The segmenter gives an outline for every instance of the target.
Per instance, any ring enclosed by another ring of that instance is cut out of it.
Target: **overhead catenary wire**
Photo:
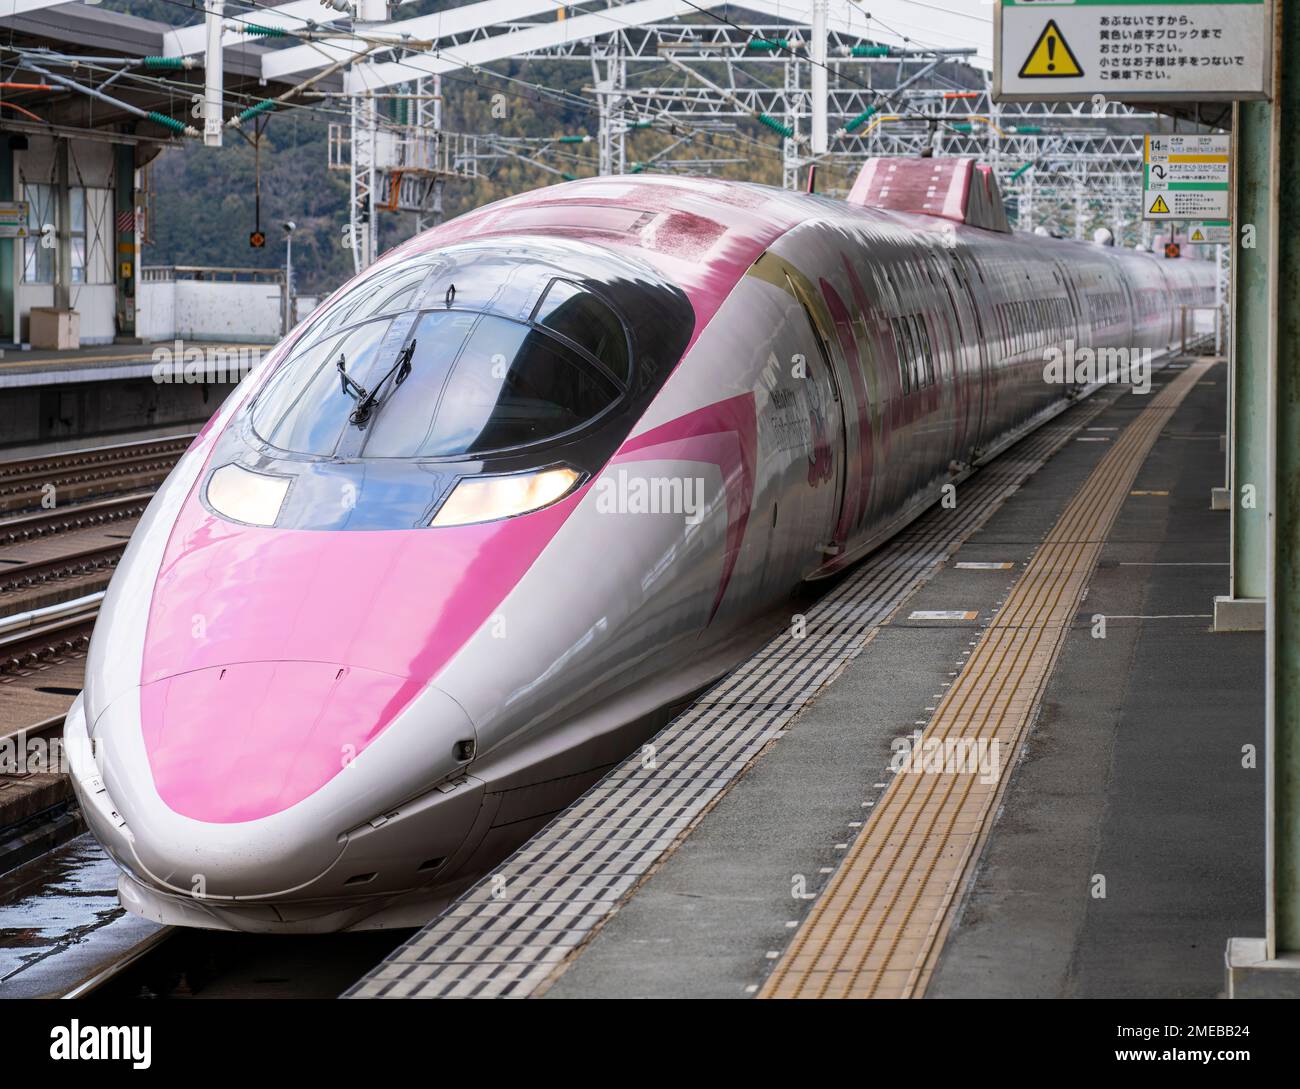
[[[24,67],[64,87],[100,101],[131,114],[157,123],[170,130],[197,137],[199,133],[196,129],[157,111],[147,111],[133,104],[110,96],[96,89],[43,69],[29,59],[24,59]]]
[[[518,92],[496,91],[534,102],[540,102],[549,97],[560,104],[598,116],[599,107],[584,97],[552,88],[488,69],[480,65],[467,63],[463,66],[475,74],[485,73],[499,80],[523,85],[533,91],[532,96]],[[710,145],[713,134],[673,117],[665,122],[677,130],[694,131]],[[752,138],[736,133],[728,137],[747,143],[763,154],[779,156],[780,152]],[[443,73],[442,78],[479,87],[485,86],[475,79],[450,73]],[[428,75],[423,68],[398,57],[393,63],[410,68],[414,75]],[[380,48],[402,49],[414,44],[386,38]],[[195,7],[176,0],[163,0],[171,5],[191,10],[209,11],[205,6]],[[460,63],[454,53],[434,45],[430,51]],[[341,30],[336,33],[331,32],[327,37],[361,37]],[[222,16],[249,25],[251,21],[237,14]],[[312,26],[318,25],[304,17],[293,16]],[[286,31],[286,36],[299,38],[297,31]],[[608,17],[608,21],[624,26],[631,26]]]

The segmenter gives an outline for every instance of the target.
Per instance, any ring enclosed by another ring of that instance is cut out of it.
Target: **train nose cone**
[[[306,891],[344,852],[346,834],[394,804],[456,771],[459,745],[475,736],[460,705],[437,689],[374,670],[335,663],[295,661],[256,661],[204,668],[150,682],[108,706],[92,732],[105,757],[104,777],[130,833],[130,867],[137,877],[164,890],[188,892],[200,887],[206,895],[252,897]],[[403,708],[411,717],[400,731],[385,730]],[[411,751],[408,728],[419,731],[421,753]]]
[[[141,693],[141,727],[158,794],[174,812],[209,824],[259,820],[295,805],[344,770],[414,693],[410,680],[368,669],[332,663],[301,661],[258,661],[203,668],[146,684]]]

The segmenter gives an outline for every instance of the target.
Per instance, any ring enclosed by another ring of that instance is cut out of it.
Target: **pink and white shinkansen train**
[[[1164,349],[1176,339],[1178,305],[1213,302],[1211,262],[1161,259],[1090,244],[1009,234],[992,178],[967,159],[870,162],[847,201],[719,180],[644,176],[582,180],[502,200],[404,243],[338,291],[235,390],[153,498],[109,587],[89,652],[85,689],[65,721],[77,793],[92,830],[121,868],[120,897],[130,911],[161,922],[249,931],[321,931],[416,924],[544,824],[752,647],[752,633],[800,584],[844,569],[930,505],[947,485],[1060,409],[1078,390],[1044,381],[1044,354],[1055,345]]]

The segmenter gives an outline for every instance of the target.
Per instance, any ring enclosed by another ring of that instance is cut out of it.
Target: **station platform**
[[[171,340],[154,343],[101,345],[61,351],[6,349],[0,359],[0,389],[22,388],[152,377],[157,360],[156,349],[173,350],[176,342]],[[207,353],[218,351],[261,353],[272,347],[271,343],[238,343],[184,338],[181,342],[186,348],[196,347]]]
[[[1210,510],[1211,488],[1222,483],[1226,376],[1221,360],[1189,357],[1159,370],[1149,396],[1110,387],[1074,406],[960,485],[955,508],[935,508],[806,607],[806,637],[783,633],[666,728],[645,752],[634,755],[346,993],[346,997],[1213,997],[1222,993],[1227,939],[1263,933],[1263,633],[1213,633],[1212,599],[1228,587],[1228,514]]]

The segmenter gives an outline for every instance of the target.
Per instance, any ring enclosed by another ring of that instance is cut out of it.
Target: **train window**
[[[435,311],[424,314],[415,329],[410,371],[399,390],[386,397],[381,411],[377,412],[371,425],[372,431],[365,445],[365,455],[373,457],[415,456],[428,444],[451,369],[463,345],[479,319],[478,313],[457,311]]]
[[[313,341],[329,333],[380,315],[398,313],[412,308],[415,304],[418,292],[433,263],[427,254],[399,264],[377,275],[368,277],[329,306],[320,324],[313,326],[309,334]]]
[[[913,384],[915,389],[925,388],[929,383],[928,379],[925,344],[922,333],[922,324],[920,318],[915,315],[910,315],[908,320],[911,331],[914,352],[912,358],[913,362],[914,380]]]
[[[392,320],[378,320],[359,325],[343,335],[318,342],[282,366],[254,406],[252,422],[257,435],[283,451],[320,455],[332,455],[356,402],[342,391],[337,361],[343,357],[349,378],[366,389],[381,360],[394,357],[401,340],[391,352],[381,351],[389,331]],[[403,322],[408,328],[413,316]]]
[[[898,365],[901,391],[905,395],[909,394],[914,389],[912,363],[912,350],[909,338],[905,319],[899,318],[890,318],[890,324],[894,336]]]
[[[570,282],[558,279],[553,281],[538,304],[533,320],[562,336],[589,354],[604,366],[622,383],[630,382],[629,354],[626,333],[622,323],[610,306],[594,293]]]
[[[426,313],[413,334],[417,345],[408,382],[416,383],[415,389],[396,391],[375,417],[374,429],[362,452],[365,457],[428,457],[473,456],[548,440],[575,429],[598,416],[616,401],[621,391],[607,375],[571,347],[538,328],[489,314],[437,311]],[[423,365],[429,372],[417,379]],[[454,361],[447,346],[454,345]]]
[[[893,337],[898,368],[899,380],[901,392],[905,395],[909,392],[908,384],[905,346],[902,339],[899,320],[895,318],[890,318],[889,322]]]
[[[252,405],[252,426],[257,436],[283,451],[320,456],[334,456],[342,436],[356,423],[354,411],[365,390],[377,395],[360,452],[362,457],[414,457],[476,455],[554,438],[592,420],[616,401],[622,390],[602,369],[565,342],[534,326],[476,312],[443,310],[370,321],[312,344],[285,363]],[[405,349],[411,365],[400,380],[394,380],[394,366]]]
[[[297,353],[274,373],[257,399],[252,411],[252,426],[260,438],[267,439],[284,415],[303,394],[304,386],[330,361],[338,357],[334,350],[341,338],[337,336],[319,341],[308,348]]]
[[[919,315],[915,318],[921,350],[921,361],[924,369],[923,381],[926,386],[934,385],[937,381],[936,365],[932,345],[924,318]]]
[[[909,379],[909,390],[914,391],[918,390],[924,385],[920,357],[919,337],[915,327],[915,319],[910,315],[906,315],[901,319],[906,346],[906,354]]]

